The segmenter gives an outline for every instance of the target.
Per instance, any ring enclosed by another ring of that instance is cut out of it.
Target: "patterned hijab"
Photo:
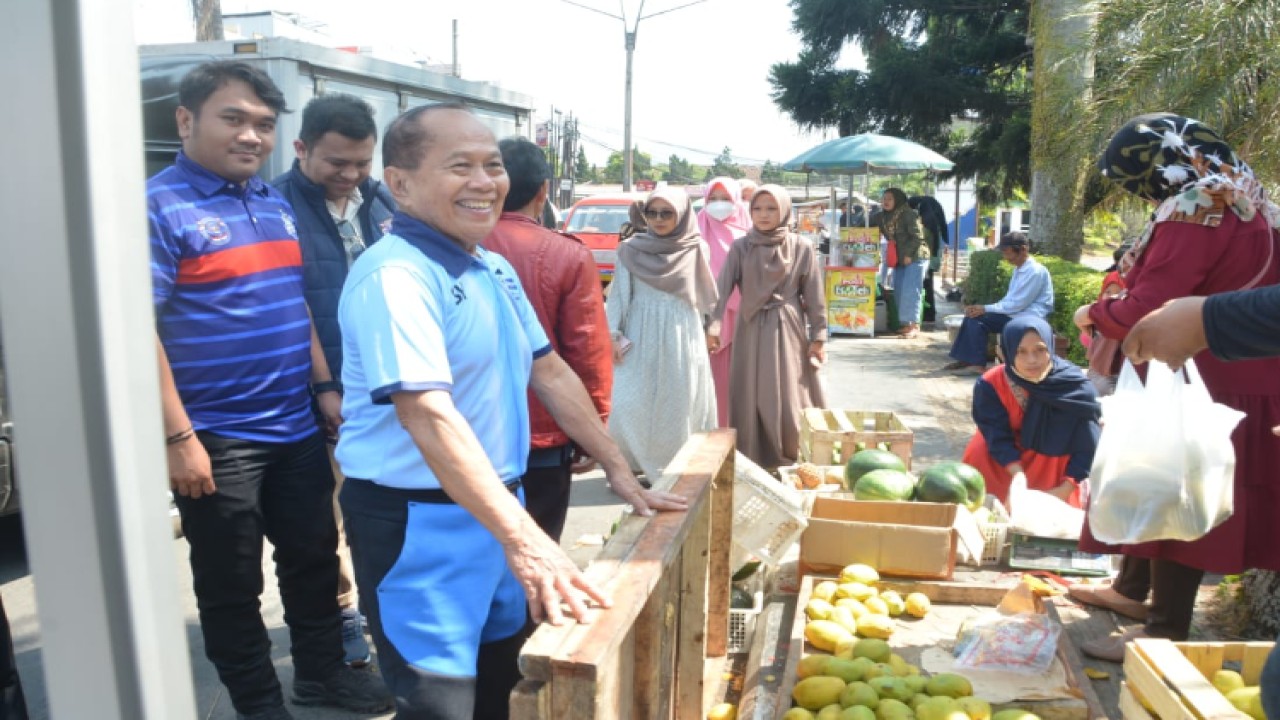
[[[715,279],[711,273],[706,246],[701,240],[691,210],[691,202],[687,193],[682,190],[663,188],[650,193],[642,208],[647,210],[655,199],[665,200],[677,212],[677,224],[669,235],[657,235],[650,227],[621,243],[618,248],[618,259],[634,277],[659,290],[679,297],[703,314],[709,314],[715,306],[718,296]]]
[[[1246,223],[1261,211],[1271,227],[1276,227],[1280,212],[1267,198],[1265,191],[1251,169],[1215,131],[1196,120],[1168,113],[1155,113],[1132,118],[1114,136],[1097,164],[1102,174],[1132,194],[1159,203],[1152,222],[1133,248],[1135,260],[1143,251],[1157,223],[1171,221],[1217,227],[1228,208]]]
[[[743,260],[741,288],[742,300],[740,312],[744,319],[749,320],[774,297],[779,286],[785,281],[795,256],[797,237],[790,230],[792,203],[789,195],[785,189],[775,184],[767,184],[758,188],[752,198],[752,207],[761,197],[768,196],[775,200],[779,209],[779,227],[767,232],[762,232],[753,225],[744,239],[747,244],[745,256]]]

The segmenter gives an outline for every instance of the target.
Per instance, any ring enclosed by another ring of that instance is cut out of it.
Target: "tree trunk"
[[[191,0],[193,15],[196,27],[196,40],[199,42],[221,40],[225,39],[223,28],[220,0]]]
[[[1087,3],[1083,0],[1033,0],[1031,21],[1034,53],[1032,128],[1032,174],[1030,235],[1035,252],[1054,255],[1075,261],[1079,260],[1083,245],[1083,194],[1091,158],[1085,155],[1086,144],[1073,129],[1087,125],[1086,113],[1094,66],[1090,38],[1095,15],[1086,12]]]

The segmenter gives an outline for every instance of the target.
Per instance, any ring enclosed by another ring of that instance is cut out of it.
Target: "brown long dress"
[[[730,426],[737,430],[737,449],[762,467],[771,468],[796,463],[799,452],[799,428],[804,407],[825,407],[825,397],[816,369],[808,362],[808,343],[827,340],[825,295],[814,246],[791,232],[777,246],[752,242],[752,234],[734,241],[719,277],[720,300],[713,315],[712,334],[717,334],[726,303],[736,285],[743,298],[736,324],[731,363],[729,411]],[[778,250],[786,268],[773,286],[748,269],[760,267],[776,259]]]

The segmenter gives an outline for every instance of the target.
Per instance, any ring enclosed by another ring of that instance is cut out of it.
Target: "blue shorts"
[[[347,478],[340,496],[358,586],[362,589],[362,605],[377,647],[379,666],[403,717],[415,717],[423,702],[469,702],[459,695],[473,696],[480,646],[514,637],[524,629],[527,619],[525,592],[508,567],[502,545],[468,510],[445,499],[440,491],[418,491],[389,488],[364,480]],[[421,717],[452,717],[454,713],[429,711]]]

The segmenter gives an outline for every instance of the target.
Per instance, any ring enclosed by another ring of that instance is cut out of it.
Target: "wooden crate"
[[[911,468],[913,433],[892,411],[856,411],[833,409],[808,408],[804,410],[801,425],[801,459],[820,465],[844,464],[856,451],[857,443],[862,442],[870,449],[881,443],[888,443],[890,450],[903,460],[907,468]]]
[[[524,646],[519,660],[523,678],[511,695],[512,720],[613,720],[625,718],[701,720],[717,698],[728,645],[730,576],[729,558],[733,510],[734,454],[735,436],[732,430],[719,430],[691,437],[656,485],[689,498],[689,510],[682,513],[659,513],[654,518],[627,517],[585,574],[612,595],[613,608],[598,611],[589,624],[542,625]]]
[[[1033,713],[1043,720],[1087,720],[1107,717],[1102,704],[1083,671],[1084,661],[1065,631],[1060,636],[1057,654],[1067,673],[1070,692],[1077,697],[1052,700],[1018,702],[993,705],[993,712],[1019,707]],[[995,607],[1013,585],[955,581],[911,580],[886,580],[877,583],[882,590],[894,590],[904,597],[913,592],[921,592],[930,598],[936,612],[943,608],[964,606],[974,611]],[[797,681],[796,673],[801,656],[819,651],[806,643],[803,633],[807,621],[803,609],[811,598],[813,586],[818,582],[831,578],[806,576],[801,583],[787,655],[787,663],[778,693],[775,717],[780,720],[791,705],[791,693]],[[901,648],[903,627],[888,641],[909,663],[918,664],[919,649]],[[1051,603],[1045,603],[1046,611],[1057,621],[1057,614]]]
[[[1125,676],[1129,691],[1134,698],[1137,709],[1121,707],[1127,720],[1147,720],[1152,714],[1163,720],[1202,720],[1222,718],[1249,720],[1249,716],[1236,709],[1211,683],[1212,674],[1229,662],[1239,663],[1241,673],[1247,685],[1257,685],[1265,662],[1274,646],[1274,642],[1231,642],[1177,643],[1160,639],[1139,639],[1127,644],[1124,664]],[[1142,706],[1142,700],[1155,711],[1149,714]]]

